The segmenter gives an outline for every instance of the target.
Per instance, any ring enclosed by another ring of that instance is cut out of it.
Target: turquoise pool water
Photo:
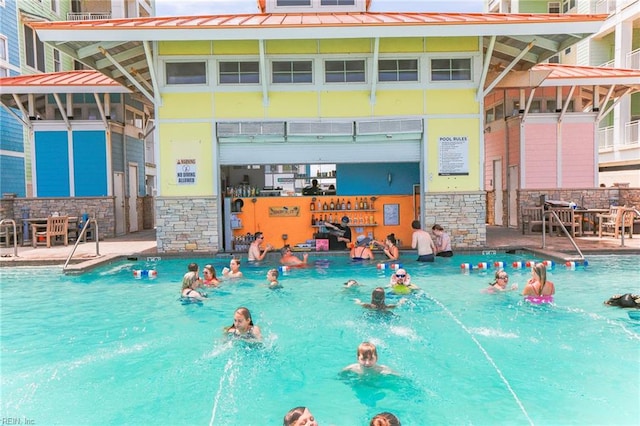
[[[558,265],[549,274],[557,289],[555,306],[530,306],[515,292],[491,295],[482,292],[494,272],[474,271],[461,273],[460,263],[530,261],[531,256],[499,254],[495,255],[460,255],[428,265],[402,260],[413,280],[425,290],[390,315],[375,315],[352,303],[355,297],[368,301],[373,287],[387,285],[391,271],[377,269],[374,264],[354,265],[342,258],[326,257],[318,266],[293,270],[281,277],[282,290],[267,290],[264,275],[275,263],[252,266],[242,263],[245,280],[226,282],[202,304],[182,305],[178,300],[181,278],[188,262],[211,263],[220,271],[227,259],[173,259],[154,262],[122,261],[80,276],[63,276],[58,268],[1,268],[1,417],[41,425],[199,424],[232,425],[280,425],[287,410],[298,405],[308,405],[321,425],[365,425],[376,412],[393,411],[405,425],[443,424],[492,425],[640,424],[640,321],[630,319],[625,310],[606,306],[601,303],[615,293],[639,292],[639,264],[636,256],[590,256],[588,267],[570,270]],[[339,375],[341,368],[356,361],[356,348],[362,340],[376,343],[380,362],[401,373],[399,377],[356,378]],[[266,338],[261,350],[223,340],[222,328],[230,324],[236,307],[248,306]],[[522,288],[531,272],[506,266],[512,280]],[[157,269],[158,279],[133,279],[132,269]],[[365,286],[346,291],[341,284],[353,277]]]

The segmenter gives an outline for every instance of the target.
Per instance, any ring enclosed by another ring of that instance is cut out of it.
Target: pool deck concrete
[[[67,268],[69,272],[80,272],[100,264],[127,257],[149,257],[158,256],[155,230],[151,229],[99,241],[99,255],[96,255],[96,243],[91,241],[79,244]],[[539,233],[523,235],[519,229],[491,226],[487,226],[487,247],[472,250],[528,250],[541,257],[570,260],[579,258],[578,253],[566,236],[546,235],[544,250],[542,246],[542,235]],[[14,248],[0,248],[0,267],[44,265],[63,265],[74,247],[70,242],[70,246],[56,245],[49,248],[43,247],[17,246],[18,255],[14,256]],[[575,237],[576,244],[585,256],[589,254],[640,254],[640,235],[636,234],[632,239],[625,237],[623,247],[620,238],[589,236]],[[192,254],[183,254],[183,257],[199,257],[212,254],[196,252]],[[461,254],[470,250],[456,250]]]

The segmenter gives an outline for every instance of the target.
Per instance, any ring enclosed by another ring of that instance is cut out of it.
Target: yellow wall
[[[480,104],[475,99],[476,91],[473,89],[449,89],[447,90],[428,90],[424,92],[426,107],[426,114],[475,114],[479,113]]]
[[[424,94],[423,90],[385,90],[376,92],[376,103],[374,106],[374,114],[377,116],[389,116],[412,115],[418,115],[423,114]]]
[[[211,119],[213,115],[212,93],[164,93],[162,96],[162,104],[158,109],[158,118],[163,119]]]
[[[370,116],[372,107],[370,101],[370,91],[356,91],[332,92],[326,91],[320,93],[320,114],[324,117],[355,117]]]
[[[361,233],[355,226],[351,227],[353,242],[360,233],[367,234],[371,231],[377,240],[384,240],[388,234],[394,233],[397,239],[401,240],[403,246],[410,247],[412,234],[411,223],[414,219],[413,214],[413,199],[411,195],[404,196],[394,195],[382,195],[377,197],[374,203],[375,212],[368,212],[364,213],[357,210],[343,211],[319,212],[310,210],[311,197],[256,197],[254,204],[251,198],[243,198],[244,205],[243,210],[238,216],[242,222],[242,228],[234,231],[234,236],[250,234],[260,231],[265,234],[265,246],[267,242],[280,249],[283,245],[282,233],[288,235],[286,243],[293,246],[313,238],[313,234],[319,230],[311,226],[311,215],[330,214],[339,219],[345,215],[350,216],[353,222],[354,218],[373,215],[376,226],[357,225],[362,227]],[[383,204],[399,204],[400,222],[399,226],[385,226],[383,219]],[[269,217],[269,207],[300,207],[300,215],[296,217]],[[321,196],[316,198],[329,203],[331,199],[344,198],[354,203],[356,197],[343,197]],[[384,254],[376,255],[379,260],[383,260]]]
[[[372,52],[372,41],[369,39],[352,39],[347,43],[341,39],[319,40],[319,53],[323,54],[332,53],[368,53]]]
[[[271,92],[269,95],[269,106],[267,112],[269,118],[284,118],[291,117],[295,118],[306,117],[310,118],[318,116],[318,101],[316,92]]]
[[[187,42],[179,41],[163,41],[158,43],[159,48],[158,51],[160,55],[210,55],[212,53],[212,42],[208,41],[191,41]]]
[[[453,52],[478,51],[478,37],[437,37],[435,38],[428,38],[426,41],[426,52]]]
[[[254,40],[238,40],[236,41],[213,41],[214,49],[214,54],[221,55],[259,55],[259,48],[258,41]]]
[[[214,94],[216,118],[223,119],[229,119],[260,118],[264,116],[265,112],[263,101],[262,92],[239,93],[231,92],[219,92]]]
[[[379,49],[381,53],[412,52],[424,52],[424,38],[384,38],[380,40]]]
[[[480,143],[478,135],[479,119],[467,118],[459,119],[429,119],[426,124],[427,154],[427,168],[428,192],[471,191],[480,190],[479,176],[480,172],[479,162],[480,150]],[[469,144],[468,156],[469,176],[438,176],[439,166],[439,138],[446,136],[468,136]]]
[[[163,196],[211,195],[214,189],[213,174],[213,146],[211,142],[212,126],[208,123],[165,123],[159,125],[159,130],[162,137],[162,152],[160,158],[160,184]],[[176,163],[177,159],[196,159],[196,185],[183,185],[177,183],[176,174]]]
[[[266,54],[313,54],[317,53],[317,40],[268,40],[266,43]]]

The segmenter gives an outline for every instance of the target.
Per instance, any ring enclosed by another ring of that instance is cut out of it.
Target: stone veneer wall
[[[519,206],[524,207],[539,206],[540,202],[540,196],[545,195],[546,199],[573,202],[582,207],[589,208],[607,208],[611,205],[623,205],[640,207],[640,188],[628,188],[609,187],[605,188],[560,189],[535,189],[521,190],[518,192],[519,200]]]
[[[486,243],[486,215],[487,197],[484,191],[465,193],[428,193],[424,195],[425,212],[423,216],[423,228],[431,233],[431,227],[436,223],[440,224],[450,235],[453,249],[485,247]]]
[[[87,212],[91,218],[96,218],[99,228],[100,237],[115,237],[115,197],[109,197],[75,197],[45,198],[3,198],[1,205],[3,209],[3,218],[11,218],[20,223],[22,216],[22,208],[29,208],[29,217],[33,218],[40,217],[47,217],[57,211],[60,215],[79,216]]]
[[[222,231],[218,229],[218,211],[219,199],[215,197],[156,197],[156,227],[157,249],[159,253],[211,252],[219,252],[219,237]]]

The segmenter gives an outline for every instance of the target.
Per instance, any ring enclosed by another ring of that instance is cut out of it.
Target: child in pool
[[[347,366],[341,371],[346,372],[353,372],[359,374],[368,374],[375,373],[385,375],[397,375],[397,373],[388,367],[377,363],[378,357],[376,346],[372,343],[368,342],[362,342],[357,349],[357,356],[358,362]]]
[[[271,269],[267,272],[266,276],[268,283],[268,288],[271,289],[275,289],[282,288],[282,286],[278,281],[279,274],[278,270],[274,268],[275,269]]]
[[[411,283],[411,276],[407,273],[405,269],[399,268],[392,275],[390,279],[390,285],[393,292],[399,294],[407,294],[412,291],[421,289],[416,285]]]
[[[507,283],[509,278],[508,273],[503,269],[498,269],[495,273],[493,282],[489,283],[489,287],[486,290],[487,293],[491,293],[518,290],[518,284],[513,284],[509,287],[507,287]]]
[[[356,304],[358,304],[368,309],[382,311],[393,309],[398,306],[406,302],[406,299],[402,298],[397,304],[386,305],[386,299],[385,290],[381,287],[377,287],[372,291],[371,302],[366,304],[359,299],[354,299]]]
[[[223,276],[227,278],[241,278],[243,277],[243,273],[239,270],[240,266],[240,259],[232,258],[230,261],[229,267],[224,267],[222,271]]]

